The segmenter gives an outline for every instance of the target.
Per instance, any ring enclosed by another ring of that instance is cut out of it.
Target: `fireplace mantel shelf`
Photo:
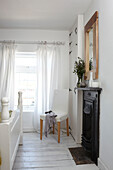
[[[80,87],[81,88],[75,87],[74,90],[76,93],[76,90],[87,91],[100,91],[101,93],[102,89],[103,88],[95,87],[82,87],[84,88]]]

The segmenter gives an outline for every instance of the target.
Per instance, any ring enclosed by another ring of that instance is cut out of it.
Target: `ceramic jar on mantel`
[[[7,97],[3,97],[1,102],[2,104],[1,117],[3,123],[10,121],[9,120],[9,116],[8,105],[9,101]]]
[[[93,73],[94,72],[90,71],[90,75],[89,82],[89,87],[92,87],[93,77]]]

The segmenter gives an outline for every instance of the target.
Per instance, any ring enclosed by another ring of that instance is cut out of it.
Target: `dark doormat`
[[[85,151],[83,147],[78,147],[76,148],[69,148],[69,152],[70,151],[72,156],[74,160],[77,165],[86,164],[93,164],[95,163],[91,160],[90,155],[89,153]]]

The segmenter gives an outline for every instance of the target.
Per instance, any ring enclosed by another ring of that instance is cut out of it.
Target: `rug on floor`
[[[75,148],[69,148],[69,152],[70,151],[73,158],[76,164],[76,165],[87,164],[94,164],[94,163],[91,159],[89,153],[85,151],[83,147],[79,147]]]

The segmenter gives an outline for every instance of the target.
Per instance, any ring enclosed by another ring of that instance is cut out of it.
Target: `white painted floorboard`
[[[24,133],[23,142],[23,146],[19,146],[19,147],[15,161],[14,165],[13,170],[99,170],[97,166],[95,164],[85,165],[76,165],[68,149],[69,148],[73,147],[77,147],[81,146],[77,144],[76,143],[71,136],[67,137],[66,134],[62,134],[61,137],[61,142],[62,143],[58,144],[57,139],[57,135],[50,134],[47,138],[43,136],[43,140],[41,142],[40,139],[40,135],[36,133]]]

